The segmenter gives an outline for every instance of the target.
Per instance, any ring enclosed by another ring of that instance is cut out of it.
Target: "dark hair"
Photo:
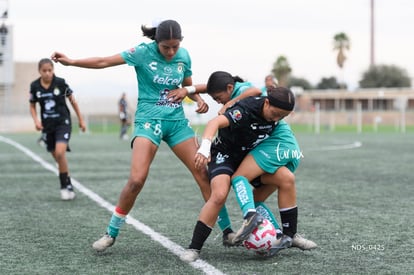
[[[267,93],[267,97],[271,106],[277,107],[284,110],[291,111],[294,109],[295,101],[295,97],[292,91],[288,88],[279,86],[280,87],[272,87],[268,88]]]
[[[236,81],[237,82],[244,82],[244,80],[238,76],[232,76],[230,73],[222,71],[217,71],[213,73],[212,73],[209,78],[207,84],[207,93],[211,95],[219,92],[226,91],[228,83],[234,85]]]
[[[40,70],[41,66],[45,64],[49,64],[48,63],[52,65],[53,68],[54,66],[54,65],[51,59],[47,58],[42,58],[38,63],[38,70]]]
[[[151,39],[151,40],[155,40],[157,43],[165,40],[176,39],[180,40],[180,42],[183,38],[183,37],[181,33],[181,28],[178,22],[177,22],[173,20],[165,20],[160,23],[157,27],[149,27],[145,25],[142,25],[141,28],[143,35]]]

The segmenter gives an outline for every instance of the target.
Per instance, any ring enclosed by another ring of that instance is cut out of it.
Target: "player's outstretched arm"
[[[68,57],[64,54],[59,52],[54,52],[51,57],[52,60],[66,66],[74,66],[78,67],[87,68],[97,69],[115,66],[125,64],[124,60],[120,54],[116,54],[111,56],[103,57],[92,57],[80,59],[72,59]]]

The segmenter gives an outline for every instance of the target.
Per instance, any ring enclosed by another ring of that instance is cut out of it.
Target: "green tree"
[[[313,88],[309,81],[303,78],[302,78],[291,76],[288,80],[288,87],[298,86],[303,88],[305,90],[309,90]]]
[[[350,49],[350,40],[348,36],[344,33],[342,32],[335,35],[333,40],[334,50],[338,51],[338,52],[336,60],[338,66],[342,71],[342,75],[343,73],[343,69],[346,58],[345,51]],[[343,75],[341,81],[343,84],[344,82]]]
[[[346,58],[345,54],[345,50],[349,50],[350,48],[350,41],[348,37],[345,33],[342,32],[335,35],[334,38],[333,45],[334,43],[334,50],[336,50],[338,51],[337,58],[337,65],[342,69],[344,65]]]
[[[282,55],[283,56],[279,56],[273,66],[272,72],[278,81],[279,85],[282,86],[287,87],[288,81],[289,76],[292,70],[288,61],[286,57]]]
[[[411,87],[411,79],[408,74],[406,70],[398,67],[394,65],[375,65],[370,67],[367,71],[363,73],[362,78],[359,82],[360,88],[377,88],[382,87],[386,88],[395,87]]]
[[[319,89],[339,89],[340,87],[340,86],[336,78],[337,77],[332,76],[328,78],[323,77],[317,85],[316,88]]]

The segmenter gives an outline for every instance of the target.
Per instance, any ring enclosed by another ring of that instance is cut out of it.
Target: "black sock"
[[[66,187],[68,184],[68,174],[67,172],[65,173],[60,173],[59,176],[61,188],[62,189],[66,188]]]
[[[230,228],[232,227],[229,227],[224,230],[223,231],[223,235],[227,235],[233,232],[235,232]]]
[[[70,176],[68,176],[67,179],[67,184],[66,188],[71,191],[73,191],[73,186],[72,185]]]
[[[200,251],[204,243],[210,234],[212,230],[212,228],[211,228],[202,222],[201,221],[197,221],[197,223],[194,229],[193,235],[191,243],[189,247],[191,249],[195,249]]]
[[[296,207],[293,208],[285,211],[280,211],[280,213],[282,224],[283,234],[290,236],[288,237],[292,237],[296,234],[297,230],[297,226],[298,208]]]

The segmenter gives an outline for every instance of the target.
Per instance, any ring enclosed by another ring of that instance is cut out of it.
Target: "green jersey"
[[[169,91],[180,87],[184,79],[192,75],[191,66],[191,60],[187,51],[183,48],[179,48],[176,54],[172,59],[168,61],[159,53],[157,42],[150,43],[142,43],[135,47],[121,53],[122,57],[128,65],[135,67],[136,75],[138,83],[138,102],[135,117],[141,119],[149,118],[153,119],[180,120],[185,118],[184,111],[181,103],[170,102],[167,98]]]
[[[242,94],[247,89],[253,87],[251,83],[249,82],[235,82],[233,91],[231,95],[231,99],[233,99]]]

